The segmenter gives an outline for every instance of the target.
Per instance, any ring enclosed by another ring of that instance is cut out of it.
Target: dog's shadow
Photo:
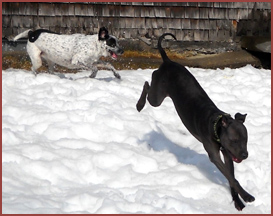
[[[64,74],[55,72],[51,75],[57,76],[61,79],[65,79],[72,80],[74,79],[71,77],[66,77]]]
[[[156,151],[162,151],[166,150],[171,153],[174,154],[178,161],[179,162],[183,164],[191,165],[196,166],[205,177],[211,181],[215,183],[220,185],[224,185],[228,187],[228,183],[226,179],[213,163],[211,163],[207,155],[205,154],[200,154],[194,151],[189,148],[182,147],[174,143],[167,138],[162,134],[154,131],[152,131],[144,136],[144,138],[140,141],[141,143],[145,142],[149,144],[150,148],[151,148]],[[202,145],[201,142],[200,145]]]
[[[117,82],[121,81],[121,79],[117,79],[114,77],[97,78],[90,78],[89,76],[86,76],[82,77],[75,78],[67,77],[59,77],[62,78],[68,79],[76,81],[78,80],[93,79],[100,81],[108,82],[109,83],[113,81]]]
[[[76,81],[79,80],[94,79],[100,81],[102,81],[110,83],[111,81],[115,81],[116,79],[111,77],[107,78],[90,78],[89,76],[85,76],[83,77],[73,78],[69,78],[65,77],[68,79]]]
[[[90,78],[90,75],[86,76],[76,77],[71,76],[71,75],[59,72],[54,72],[50,73],[46,71],[41,71],[43,72],[39,72],[36,76],[40,74],[46,74],[59,77],[61,79],[65,79],[74,81],[81,80],[91,79],[95,79],[99,81],[109,82],[107,83],[109,83],[113,81],[118,82],[122,81],[122,79],[118,79],[114,77],[95,78]],[[33,73],[32,71],[31,73]]]
[[[121,79],[118,79],[114,77],[108,77],[104,78],[97,78],[97,80],[102,81],[108,82],[115,81],[121,81]]]

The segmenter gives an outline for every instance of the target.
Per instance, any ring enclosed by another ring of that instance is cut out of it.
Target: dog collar
[[[215,139],[218,143],[222,143],[220,141],[220,139],[217,133],[217,125],[220,119],[224,116],[230,116],[230,115],[225,113],[225,114],[218,115],[215,121],[214,122],[214,126],[213,124],[214,130],[214,134],[216,139]]]

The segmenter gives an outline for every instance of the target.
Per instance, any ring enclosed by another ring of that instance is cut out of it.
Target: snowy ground
[[[90,73],[64,74],[68,79],[43,73],[36,77],[28,71],[12,69],[2,71],[2,213],[172,213],[271,213],[271,70],[256,69],[249,65],[240,69],[209,70],[188,68],[194,75],[218,107],[234,116],[235,112],[248,113],[245,124],[248,130],[249,141],[248,145],[249,155],[248,159],[239,164],[235,164],[235,175],[243,187],[256,198],[255,202],[246,204],[246,208],[241,212],[236,210],[232,201],[227,181],[209,160],[201,143],[188,133],[176,113],[171,99],[167,98],[160,107],[154,108],[147,104],[139,114],[135,107],[145,80],[150,81],[152,70],[127,70],[119,71],[123,80],[116,80],[110,71],[100,71],[96,79],[87,78]]]

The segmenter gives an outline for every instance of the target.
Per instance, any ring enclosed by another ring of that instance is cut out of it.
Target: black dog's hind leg
[[[240,211],[245,207],[245,206],[239,197],[238,194],[233,187],[230,187],[231,191],[231,193],[234,203],[236,209]],[[235,178],[234,171],[234,165],[232,159],[226,154],[228,154],[225,149],[221,150],[222,154],[223,152],[225,164],[229,170],[233,177],[234,178]]]
[[[138,101],[136,106],[138,111],[140,112],[143,108],[145,106],[147,95],[149,91],[150,87],[148,82],[146,81],[143,87],[143,91],[142,92],[139,100]]]

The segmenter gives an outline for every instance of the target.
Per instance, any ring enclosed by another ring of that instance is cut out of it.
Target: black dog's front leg
[[[139,112],[142,110],[145,105],[148,92],[149,92],[150,87],[148,82],[146,81],[143,87],[143,90],[141,94],[140,98],[137,103],[136,107]]]
[[[227,159],[227,162],[230,164],[224,164],[220,157],[220,153],[219,151],[215,151],[213,152],[209,152],[209,156],[212,163],[213,162],[222,173],[227,179],[229,182],[231,189],[232,196],[234,200],[235,204],[235,206],[238,210],[242,210],[244,206],[244,205],[241,201],[238,196],[238,194],[242,197],[245,202],[252,202],[256,199],[255,198],[244,190],[234,176],[234,171],[233,164],[229,163]],[[226,155],[225,153],[225,157],[228,157],[227,153]]]
[[[232,160],[228,155],[228,154],[225,149],[221,150],[222,154],[223,153],[225,164],[229,170],[229,171],[233,178],[235,178],[234,171],[234,165]],[[233,187],[230,187],[231,191],[231,193],[234,203],[236,209],[240,211],[245,207],[245,206],[239,197],[238,194]]]

